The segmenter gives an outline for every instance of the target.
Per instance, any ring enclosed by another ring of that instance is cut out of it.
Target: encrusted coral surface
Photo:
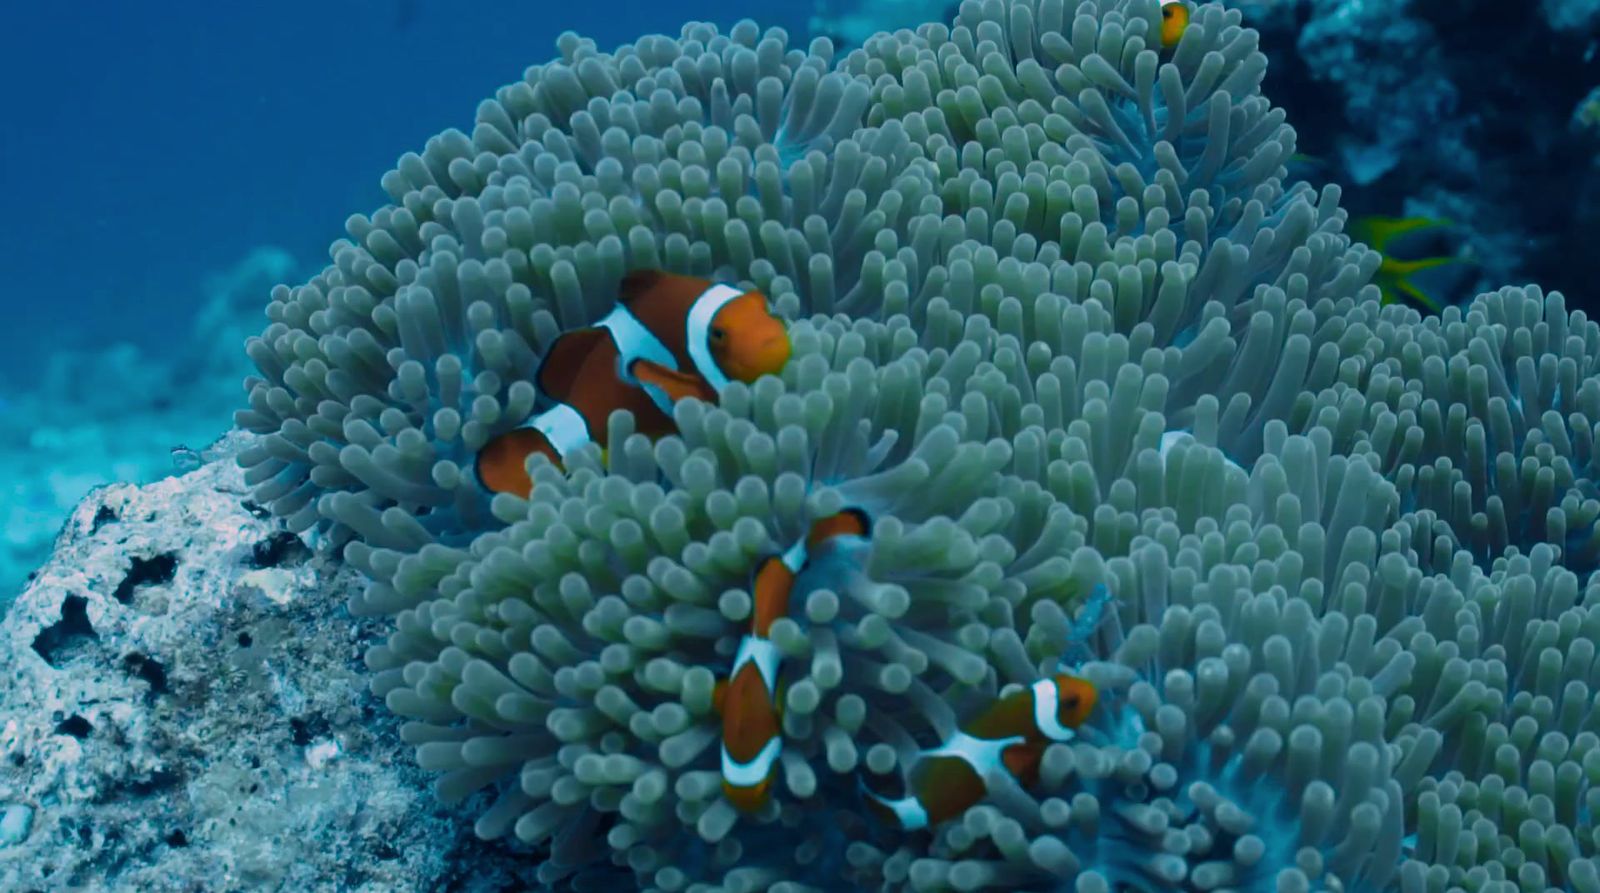
[[[1595,374],[1600,327],[1536,289],[1506,289],[1429,319],[1377,302],[1375,255],[1345,238],[1338,192],[1286,180],[1296,135],[1259,90],[1266,62],[1238,13],[1206,4],[1175,49],[1159,50],[1157,0],[973,0],[953,22],[877,36],[846,56],[744,22],[725,35],[699,24],[606,53],[570,34],[554,59],[481,104],[473,133],[445,132],[383,179],[394,204],[351,220],[331,266],[305,285],[276,291],[243,426],[264,436],[241,457],[257,497],[297,530],[324,530],[373,581],[351,608],[394,617],[394,633],[366,661],[443,797],[496,792],[476,830],[547,847],[542,884],[607,884],[624,871],[643,889],[1482,889],[1493,883],[1588,891],[1597,885],[1589,780],[1596,602]],[[533,497],[486,499],[466,470],[476,449],[542,405],[529,375],[557,333],[604,314],[623,270],[651,265],[760,287],[791,320],[795,354],[784,373],[677,409],[681,435],[650,443],[614,416],[608,457],[536,465]],[[872,823],[855,793],[862,777],[898,774],[914,741],[946,733],[977,704],[1055,668],[1078,595],[1100,581],[1118,598],[1083,670],[1106,694],[1078,744],[1051,746],[1035,786],[991,779],[991,800],[931,835],[897,835]],[[784,757],[774,806],[744,817],[720,798],[712,691],[748,621],[751,565],[845,503],[865,507],[877,521],[870,548],[838,550],[802,577],[796,611],[772,630],[786,661]]]
[[[18,600],[0,634],[0,888],[9,891],[105,891],[109,893],[239,893],[264,890],[416,891],[502,889],[533,876],[528,857],[474,840],[468,817],[435,804],[383,706],[367,692],[359,654],[379,631],[346,615],[341,601],[360,584],[356,575],[325,554],[316,554],[249,503],[235,455],[251,437],[236,433],[209,451],[210,465],[145,487],[118,485],[98,489],[74,510],[52,556]]]

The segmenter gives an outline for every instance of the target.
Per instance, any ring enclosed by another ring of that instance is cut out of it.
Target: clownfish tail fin
[[[872,534],[872,519],[866,511],[858,507],[848,507],[832,515],[820,519],[813,523],[806,538],[806,545],[808,550],[820,548],[829,541],[839,537],[854,536],[869,540]]]
[[[919,830],[928,827],[928,818],[926,810],[915,797],[909,796],[891,800],[874,791],[858,775],[858,789],[866,809],[881,821],[906,831]]]
[[[530,496],[533,485],[526,463],[535,453],[543,455],[559,468],[561,463],[558,451],[545,434],[536,428],[525,426],[504,433],[489,441],[474,458],[473,470],[480,487],[491,493],[507,493],[526,498]]]

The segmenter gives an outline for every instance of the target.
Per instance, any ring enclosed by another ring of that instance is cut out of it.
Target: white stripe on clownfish
[[[644,390],[664,413],[672,415],[674,401],[665,391],[652,383],[640,381],[631,370],[637,361],[646,360],[673,371],[679,371],[677,360],[669,349],[627,308],[620,304],[594,325],[608,331],[618,351],[617,374],[620,380]],[[734,287],[719,283],[709,286],[692,304],[685,322],[687,351],[697,372],[719,396],[730,385],[730,379],[711,354],[710,330],[717,313],[729,303],[746,293]]]
[[[543,434],[562,461],[567,461],[576,450],[591,441],[587,425],[579,412],[565,403],[559,403],[551,409],[536,416],[521,427],[531,427]]]
[[[736,288],[722,284],[715,284],[700,295],[692,306],[686,320],[687,333],[686,346],[697,371],[719,395],[731,381],[712,356],[710,348],[710,332],[714,318],[725,305],[744,294]]]
[[[671,415],[674,401],[658,387],[641,381],[633,375],[631,368],[638,360],[647,360],[676,370],[676,361],[671,351],[628,309],[619,303],[610,313],[595,323],[595,327],[607,329],[618,353],[616,373],[619,380],[644,390],[664,413]]]

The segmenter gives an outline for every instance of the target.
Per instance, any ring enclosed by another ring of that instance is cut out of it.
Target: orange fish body
[[[763,375],[781,371],[792,349],[782,322],[772,316],[763,295],[680,275],[642,269],[627,274],[620,285],[618,306],[594,327],[563,333],[545,356],[535,377],[538,388],[557,405],[488,443],[478,454],[476,465],[480,483],[490,491],[527,495],[533,486],[525,465],[529,456],[538,452],[559,465],[565,455],[589,440],[605,449],[607,420],[618,408],[632,411],[638,432],[653,438],[676,432],[670,413],[675,402],[691,396],[711,403],[731,380],[750,382]]]
[[[991,771],[1006,771],[1026,786],[1036,779],[1038,763],[1048,743],[1069,741],[1094,707],[1098,693],[1090,682],[1070,675],[1057,674],[998,700],[939,746],[922,752],[907,774],[905,798],[889,799],[864,788],[868,807],[884,820],[909,831],[927,828],[960,815],[986,794],[985,776]]]
[[[772,624],[780,617],[787,616],[793,584],[805,561],[806,553],[802,542],[780,557],[768,557],[757,568],[752,587],[753,603],[751,632],[741,639],[728,680],[719,684],[714,700],[723,717],[722,771],[724,796],[743,811],[756,811],[768,801],[775,766],[781,753],[781,734],[777,676],[781,657],[769,637]]]
[[[751,632],[742,638],[728,680],[718,684],[714,701],[723,718],[722,772],[724,796],[735,806],[746,812],[759,810],[771,797],[772,777],[782,749],[780,687],[777,679],[780,657],[769,637],[772,624],[789,613],[791,591],[800,572],[808,565],[811,553],[840,536],[870,536],[870,520],[860,509],[849,509],[815,522],[806,536],[782,556],[770,556],[758,566],[752,586],[753,602]]]
[[[555,342],[540,368],[535,381],[540,391],[558,403],[556,408],[536,416],[528,423],[493,440],[479,453],[477,465],[480,482],[492,492],[530,493],[532,485],[526,466],[528,456],[537,452],[559,466],[565,455],[588,441],[607,448],[607,421],[612,410],[627,409],[633,413],[637,430],[653,438],[674,432],[672,421],[642,389],[625,383],[615,375],[619,350],[602,329],[585,329],[567,333]]]
[[[1191,18],[1191,12],[1186,0],[1162,0],[1161,12],[1162,16],[1160,35],[1163,48],[1169,49],[1177,45],[1188,26]]]

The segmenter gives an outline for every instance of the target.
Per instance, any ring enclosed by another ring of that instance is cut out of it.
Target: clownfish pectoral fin
[[[1004,768],[1023,786],[1031,785],[1036,779],[1043,748],[1041,744],[1035,742],[1015,745],[1003,751],[1001,757]]]
[[[584,328],[565,332],[557,338],[541,360],[535,376],[535,385],[542,394],[556,401],[568,402],[579,386],[578,378],[585,361],[602,342],[609,340],[609,334],[602,328]]]
[[[725,679],[719,679],[714,684],[712,696],[712,708],[719,716],[723,715],[727,692],[729,685],[729,680]]]
[[[648,360],[641,359],[634,362],[629,371],[642,383],[656,386],[666,393],[673,402],[692,397],[708,403],[715,404],[717,400],[717,392],[699,376],[670,369]]]

